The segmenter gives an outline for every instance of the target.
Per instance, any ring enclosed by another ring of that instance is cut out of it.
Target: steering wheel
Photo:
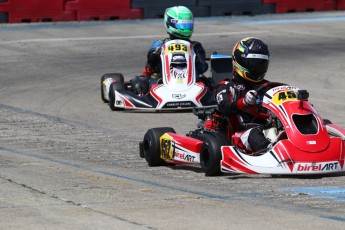
[[[265,82],[267,83],[263,83],[257,86],[255,89],[258,94],[258,95],[262,95],[270,89],[278,86],[282,86],[287,85],[286,83],[274,82]]]
[[[262,106],[262,100],[264,95],[268,90],[278,86],[282,86],[287,85],[286,83],[274,82],[266,82],[261,84],[256,87],[255,88],[256,93],[257,91],[258,98],[256,102],[259,106]]]
[[[267,113],[267,109],[264,107],[262,105],[264,94],[270,89],[278,86],[282,86],[287,85],[286,83],[274,82],[265,82],[255,87],[257,94],[258,99],[257,97],[256,103],[258,106],[257,113],[264,117],[270,117],[270,114]]]

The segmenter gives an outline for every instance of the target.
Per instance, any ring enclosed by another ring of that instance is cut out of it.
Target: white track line
[[[113,40],[120,40],[137,39],[154,38],[158,38],[162,36],[163,35],[142,35],[140,36],[127,36],[105,37],[90,37],[68,38],[51,38],[43,39],[45,38],[31,39],[16,40],[2,41],[0,39],[0,45],[12,44],[23,43],[33,43],[54,42],[59,42],[80,41],[92,41]],[[270,31],[244,31],[240,32],[231,32],[209,33],[199,33],[193,34],[193,37],[200,37],[219,36],[223,36],[241,34],[254,34],[263,33],[267,33]]]

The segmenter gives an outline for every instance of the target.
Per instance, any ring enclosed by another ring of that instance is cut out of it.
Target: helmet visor
[[[192,30],[193,28],[193,20],[181,20],[170,18],[169,17],[168,24],[171,26],[177,29],[188,30]]]
[[[245,74],[248,79],[254,82],[259,82],[263,80],[268,69],[269,63],[269,55],[260,54],[254,53],[250,53],[246,55],[243,57],[242,55],[242,61],[241,65],[243,65],[247,70]]]
[[[247,74],[247,77],[253,81],[258,82],[263,80],[268,69],[269,63],[267,60],[261,60],[259,61],[255,61],[252,66],[249,70],[250,74]]]

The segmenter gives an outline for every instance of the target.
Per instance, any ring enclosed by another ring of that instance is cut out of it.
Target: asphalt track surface
[[[127,80],[141,72],[145,62],[147,49],[155,38],[166,37],[161,20],[138,21],[0,25],[0,229],[332,229],[345,229],[345,179],[344,175],[321,177],[288,177],[276,178],[269,175],[226,175],[218,177],[205,177],[199,167],[149,167],[145,161],[139,157],[138,145],[148,128],[171,125],[179,133],[186,133],[196,127],[197,118],[190,113],[150,113],[112,112],[100,97],[100,76],[108,72],[122,72]],[[329,13],[296,14],[247,17],[196,19],[193,38],[203,43],[208,55],[215,51],[229,55],[233,46],[241,38],[249,36],[260,37],[270,46],[271,61],[267,79],[289,83],[310,92],[310,100],[321,115],[344,127],[345,107],[344,99],[345,87],[345,12]]]

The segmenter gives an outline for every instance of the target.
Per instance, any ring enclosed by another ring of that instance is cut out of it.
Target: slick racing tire
[[[125,110],[122,108],[115,107],[116,100],[115,95],[115,91],[119,90],[123,90],[125,89],[125,85],[124,82],[115,82],[111,83],[109,91],[109,105],[111,110],[114,111]]]
[[[215,133],[211,134],[211,133],[206,136],[205,137],[204,142],[201,148],[200,153],[200,163],[202,170],[205,174],[205,176],[218,176],[222,174],[221,171],[221,165],[220,167],[222,157],[221,148],[221,146],[229,145],[229,141],[226,139],[221,135]]]
[[[103,102],[108,103],[108,99],[107,101],[105,97],[104,98],[105,92],[105,86],[103,84],[104,80],[110,78],[111,78],[116,82],[124,82],[124,78],[122,74],[120,73],[107,73],[109,74],[104,74],[101,78],[101,97],[103,101]]]
[[[148,165],[152,167],[155,166],[159,166],[166,165],[165,161],[160,157],[160,137],[165,133],[169,132],[176,133],[174,129],[169,127],[161,127],[159,128],[153,128],[148,130],[145,135],[143,141],[143,151],[146,162],[147,161]]]

